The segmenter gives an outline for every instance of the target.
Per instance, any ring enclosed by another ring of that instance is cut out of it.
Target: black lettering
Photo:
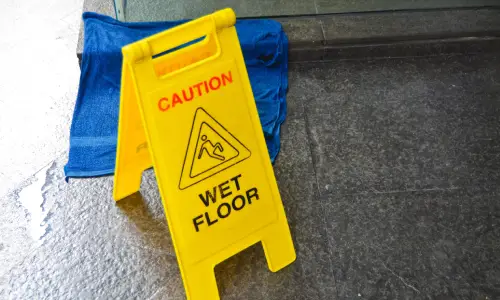
[[[205,218],[206,216],[208,226],[210,226],[218,222],[218,219],[216,219],[213,221],[211,221],[209,216],[208,212],[205,212]]]
[[[238,211],[242,209],[245,205],[246,204],[245,199],[243,196],[239,195],[232,200],[232,206],[234,210]],[[241,199],[241,206],[237,206],[236,203],[237,203],[237,199]]]
[[[223,193],[226,191],[230,190],[230,186],[227,184],[230,182],[226,181],[222,183],[219,186],[221,198],[223,199],[231,195],[233,193],[230,191],[227,193]],[[223,187],[224,186],[226,187]]]
[[[241,175],[241,174],[238,175],[230,179],[235,182],[236,187],[238,191],[240,190],[240,186],[238,180],[239,177],[240,179]]]
[[[214,187],[213,190],[213,195],[208,189],[205,193],[205,197],[204,198],[202,194],[199,194],[199,196],[202,201],[206,207],[208,207],[210,203],[210,199],[214,204],[216,201],[216,187]]]
[[[229,216],[231,212],[231,206],[227,203],[223,203],[218,207],[217,212],[219,217],[221,218],[225,218]],[[228,208],[227,209],[227,213],[223,215],[221,212],[221,208],[224,207]]]
[[[256,200],[260,200],[259,199],[258,191],[256,187],[255,187],[246,191],[246,194],[248,202],[250,205],[252,202],[251,198],[256,198]]]
[[[204,215],[200,215],[198,216],[193,219],[193,223],[197,233],[198,231],[199,233],[199,225],[203,224],[204,223],[203,220],[199,220],[204,217],[202,216]]]

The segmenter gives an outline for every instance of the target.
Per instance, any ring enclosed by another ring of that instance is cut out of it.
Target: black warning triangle
[[[179,185],[179,189],[185,189],[218,173],[250,157],[251,153],[242,143],[225,128],[202,108],[198,108],[195,113],[182,170]]]

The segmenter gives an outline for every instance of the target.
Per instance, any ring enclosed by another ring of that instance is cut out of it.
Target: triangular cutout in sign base
[[[218,173],[250,157],[251,153],[242,143],[225,128],[213,117],[200,107],[196,110],[188,143],[179,184],[180,190],[185,189]]]

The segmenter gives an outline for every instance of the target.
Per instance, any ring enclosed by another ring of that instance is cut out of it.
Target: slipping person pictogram
[[[225,157],[216,153],[216,151],[222,152],[225,150],[219,142],[214,145],[207,137],[208,136],[204,135],[201,138],[202,141],[204,141],[201,147],[201,149],[198,156],[198,159],[201,159],[204,152],[205,153],[212,158],[217,159],[223,161],[225,160]]]
[[[210,177],[250,157],[250,151],[234,136],[215,119],[202,108],[198,108],[195,114],[192,127],[190,134],[180,180],[179,185],[179,189],[184,189]]]

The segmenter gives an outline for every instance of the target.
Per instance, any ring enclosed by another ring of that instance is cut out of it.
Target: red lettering
[[[204,86],[205,93],[209,93],[211,89],[212,90],[217,90],[224,86],[233,82],[232,74],[230,70],[226,73],[222,73],[219,78],[219,76],[214,76],[207,80],[196,84],[188,88],[182,90],[182,95],[180,91],[173,94],[171,98],[172,102],[170,103],[168,98],[164,97],[158,100],[158,107],[160,111],[164,112],[174,107],[179,104],[183,104],[183,101],[188,102],[193,100],[196,96],[193,90],[197,90],[197,96],[202,96],[203,94],[201,86]],[[181,64],[171,65],[161,71],[170,72],[174,70],[168,70],[169,67],[178,68]]]
[[[222,80],[223,85],[226,86],[226,81],[230,83],[232,83],[233,80],[232,77],[231,71],[228,71],[228,75],[227,75],[223,73],[221,74]]]
[[[181,99],[180,98],[177,93],[174,93],[172,99],[173,99],[172,103],[172,107],[173,109],[176,105],[177,104],[181,104],[183,103]]]
[[[200,87],[203,83],[201,82],[197,84],[193,86],[193,87],[197,88],[198,92],[198,96],[201,96],[201,91]]]
[[[205,87],[206,93],[209,93],[209,89],[208,86],[207,81],[205,81],[203,82]]]
[[[191,86],[189,89],[190,95],[189,99],[186,95],[186,90],[183,90],[182,92],[184,100],[185,101],[190,101],[192,100],[194,96],[193,92],[193,88]]]
[[[210,87],[212,90],[216,90],[220,88],[221,82],[220,78],[214,76],[214,77],[211,78],[209,82]],[[214,82],[216,82],[216,85],[214,85]]]
[[[170,107],[170,105],[168,103],[168,99],[164,97],[165,98],[161,98],[158,103],[158,108],[159,106],[160,111],[164,112],[168,110]]]

